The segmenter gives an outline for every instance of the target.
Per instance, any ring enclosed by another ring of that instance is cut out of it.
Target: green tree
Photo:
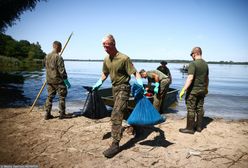
[[[44,58],[46,54],[42,51],[40,44],[37,42],[36,44],[34,43],[31,44],[30,42],[26,40],[22,40],[18,41],[14,40],[11,36],[5,35],[1,33],[0,34],[0,55],[3,55],[9,57],[13,57],[17,58],[21,60],[28,58],[29,60],[36,59],[42,59]]]
[[[0,34],[0,55],[8,55],[6,54],[7,50],[10,50],[10,48],[15,48],[13,47],[14,43],[13,42],[14,40],[11,36],[5,35],[1,33]],[[7,46],[10,45],[12,46],[9,46],[9,49],[6,49],[6,45]]]
[[[18,49],[17,53],[18,51],[17,57],[20,58],[27,58],[28,56],[29,51],[30,49],[30,45],[31,45],[29,41],[25,40],[20,40],[17,45],[17,51]]]
[[[34,44],[35,43],[31,44],[30,43],[29,49],[27,54],[27,58],[30,60],[37,59],[44,59],[44,58],[46,54],[42,51],[41,47],[38,43]]]
[[[36,3],[40,1],[47,1],[45,0],[0,0],[0,32],[4,32],[7,27],[10,26],[14,25],[16,20],[20,20],[20,16],[24,11],[28,10],[32,11],[35,7]]]

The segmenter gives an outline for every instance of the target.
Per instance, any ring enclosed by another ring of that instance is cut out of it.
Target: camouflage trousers
[[[54,98],[56,95],[56,93],[58,93],[59,99],[59,110],[61,113],[65,113],[65,98],[67,95],[67,89],[65,85],[63,84],[47,84],[47,88],[48,94],[45,105],[45,110],[47,113],[51,113],[52,106],[52,102]]]
[[[203,107],[204,103],[205,94],[197,94],[199,95],[192,94],[188,94],[190,95],[186,95],[185,101],[186,99],[187,112],[188,114],[187,115],[188,117],[193,119],[194,121],[196,117],[197,119],[199,119],[203,120],[202,119],[204,115],[204,111]]]
[[[169,78],[165,79],[162,79],[160,82],[159,93],[154,95],[153,105],[157,110],[158,111],[160,112],[161,111],[162,103],[163,100],[169,88],[170,80]]]
[[[112,138],[117,141],[120,141],[122,136],[122,122],[123,118],[128,106],[128,102],[130,91],[130,86],[126,84],[120,84],[122,85],[114,86],[112,90],[114,98],[114,105],[111,116],[112,127],[111,134]]]

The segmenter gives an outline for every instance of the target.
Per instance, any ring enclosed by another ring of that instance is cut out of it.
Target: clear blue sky
[[[16,25],[7,29],[6,34],[10,35],[17,40],[25,39],[35,43],[38,41],[41,45],[43,50],[47,53],[51,51],[51,45],[54,40],[59,40],[64,44],[72,31],[75,32],[63,55],[64,58],[81,59],[103,59],[106,54],[103,49],[101,41],[105,34],[110,33],[115,36],[118,50],[128,55],[133,59],[182,59],[191,60],[189,53],[194,46],[202,46],[204,59],[208,61],[218,61],[222,60],[229,61],[248,61],[248,0],[103,0],[49,0],[46,2],[40,2],[32,12],[28,11],[21,15],[21,20],[16,22]]]

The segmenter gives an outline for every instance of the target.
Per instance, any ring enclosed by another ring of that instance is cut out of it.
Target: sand
[[[205,127],[202,132],[192,135],[179,133],[178,129],[185,127],[186,122],[186,118],[179,118],[174,115],[168,115],[166,122],[154,127],[145,127],[139,128],[139,136],[128,135],[126,130],[120,143],[122,151],[113,158],[109,159],[105,158],[101,153],[111,144],[110,129],[110,117],[99,120],[93,120],[83,117],[61,120],[57,118],[47,121],[43,119],[43,110],[36,108],[30,114],[28,108],[2,108],[0,111],[0,165],[38,165],[42,168],[52,167],[56,168],[69,167],[79,168],[84,167],[102,168],[107,167],[119,168],[140,167],[187,167],[191,168],[198,167],[248,168],[248,121],[227,121],[220,119],[205,118]],[[58,112],[54,111],[53,114],[58,117]]]

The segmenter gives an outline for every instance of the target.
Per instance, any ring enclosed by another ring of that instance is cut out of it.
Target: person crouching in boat
[[[170,78],[166,75],[160,71],[158,70],[154,70],[146,71],[143,69],[139,72],[142,78],[148,78],[148,84],[146,90],[148,90],[151,88],[151,84],[154,83],[155,83],[154,91],[154,95],[153,106],[160,112],[162,112],[161,105],[164,98],[169,88],[169,86],[171,82]]]

